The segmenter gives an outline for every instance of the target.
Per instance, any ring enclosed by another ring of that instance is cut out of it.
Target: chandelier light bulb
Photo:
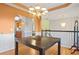
[[[15,20],[18,21],[20,20],[20,16],[16,15],[18,16],[15,16]]]
[[[33,12],[29,10],[28,12],[31,13]]]
[[[46,11],[43,12],[48,13],[47,9]]]
[[[29,10],[34,10],[34,8],[29,8]]]
[[[46,15],[47,12],[48,14],[48,10],[46,8],[42,8],[39,6],[35,6],[37,7],[31,8],[30,7],[28,12],[34,15],[39,15],[37,16]]]
[[[16,28],[17,31],[19,31],[19,28]]]
[[[37,14],[33,12],[32,14],[35,15]]]
[[[40,6],[36,6],[35,9],[40,9]]]
[[[41,10],[46,11],[44,10],[48,10],[45,8],[41,8]]]

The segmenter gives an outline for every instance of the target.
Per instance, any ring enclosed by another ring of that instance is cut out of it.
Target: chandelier
[[[39,6],[35,6],[37,7],[31,8],[33,7],[29,8],[29,11],[27,11],[33,15],[42,16],[40,15],[45,15],[49,12],[48,11],[46,8],[42,8]]]
[[[17,31],[21,30],[24,25],[24,22],[22,20],[22,16],[18,15],[16,15],[14,19],[15,19],[15,23],[16,31]]]

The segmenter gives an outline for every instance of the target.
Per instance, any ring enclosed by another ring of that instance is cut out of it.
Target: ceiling
[[[67,18],[68,17],[78,16],[79,15],[79,3],[73,3],[67,7],[65,8],[62,8],[57,10],[51,11],[51,12],[48,12],[48,14],[46,16],[43,16],[43,18],[47,18],[51,20],[61,19],[60,18]],[[51,8],[51,7],[55,7],[64,4],[64,3],[22,3],[22,5],[23,5],[27,7],[27,6],[35,7],[35,6],[39,5],[40,7]],[[16,6],[16,8],[20,8],[20,7]],[[12,5],[11,3],[7,5]],[[24,9],[25,11],[28,11]],[[22,8],[21,9],[23,10]],[[14,5],[14,4],[13,5]]]
[[[46,8],[54,7],[60,5],[64,4],[62,3],[24,3],[24,5],[26,5],[34,7],[38,5],[38,6]]]
[[[72,17],[77,16],[79,15],[79,4],[71,4],[71,5],[65,8],[53,11],[48,13],[49,16],[47,18],[51,20],[56,20],[57,19],[58,20],[62,18],[68,18]]]

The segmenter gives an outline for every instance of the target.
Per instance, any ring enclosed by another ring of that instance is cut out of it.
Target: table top
[[[21,39],[17,40],[19,41],[25,45],[35,49],[37,50],[40,49],[45,49],[46,50],[47,49],[56,43],[60,41],[60,38],[52,37],[47,37],[35,36],[36,37],[28,36],[30,37],[25,37]]]

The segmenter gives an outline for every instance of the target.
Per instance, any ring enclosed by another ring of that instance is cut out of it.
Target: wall
[[[50,20],[50,29],[55,30],[63,30],[67,31],[68,30],[73,31],[74,29],[74,23],[76,19],[73,17],[68,17],[66,18],[60,19]],[[51,33],[52,35],[52,36],[61,38],[61,45],[64,47],[70,48],[73,44],[74,37],[74,33],[68,32],[55,32]],[[66,26],[64,27],[61,26],[61,23],[66,23]]]
[[[14,49],[15,45],[14,41],[15,43],[14,34],[14,18],[16,15],[20,15],[31,18],[31,15],[26,12],[24,12],[20,10],[13,8],[4,4],[0,4],[0,52],[2,52],[12,49]]]
[[[31,15],[26,12],[26,13],[22,11],[11,7],[4,4],[0,4],[0,25],[1,23],[0,28],[0,32],[9,33],[7,32],[12,32],[13,26],[14,18],[16,15],[20,15],[25,16],[31,18]],[[6,29],[6,30],[5,31],[5,29]]]

